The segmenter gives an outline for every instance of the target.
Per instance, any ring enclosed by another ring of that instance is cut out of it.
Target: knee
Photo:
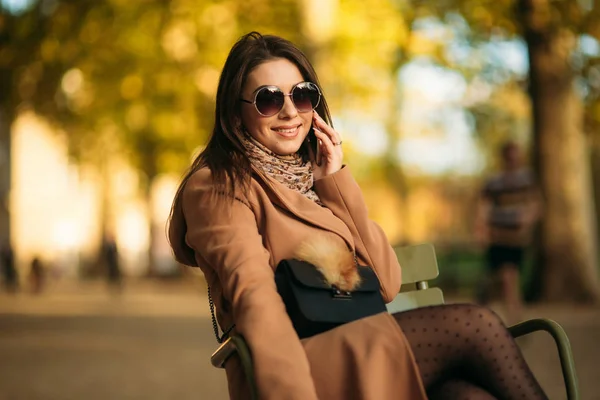
[[[467,317],[467,323],[471,325],[475,329],[475,333],[479,333],[483,334],[488,333],[491,331],[497,331],[499,327],[505,327],[501,319],[494,311],[487,307],[474,304],[465,304],[464,306]]]

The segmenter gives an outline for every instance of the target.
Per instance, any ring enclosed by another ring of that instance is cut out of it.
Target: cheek
[[[242,113],[242,123],[244,128],[248,131],[252,133],[258,134],[261,132],[268,131],[273,119],[277,119],[272,117],[268,118],[260,116],[255,110],[251,109],[252,110],[245,109]]]
[[[310,130],[310,129],[312,125],[312,117],[307,117],[309,118],[303,118],[304,122],[303,128],[304,130],[304,136],[306,136]],[[311,114],[310,114],[311,116],[313,115]]]

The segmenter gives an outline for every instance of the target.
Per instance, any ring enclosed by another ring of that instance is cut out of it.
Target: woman
[[[252,32],[239,40],[228,55],[218,86],[214,130],[207,146],[194,162],[176,194],[170,219],[169,236],[175,255],[180,262],[201,268],[212,291],[220,327],[242,333],[252,350],[258,389],[262,399],[422,399],[426,398],[541,399],[546,398],[525,363],[517,347],[500,321],[491,311],[469,305],[431,307],[392,315],[381,313],[302,340],[298,338],[275,286],[274,271],[280,260],[294,257],[301,245],[314,237],[325,238],[356,257],[359,264],[371,266],[380,281],[382,297],[390,302],[401,287],[400,267],[383,231],[369,219],[362,195],[347,166],[342,165],[342,138],[331,126],[327,104],[319,89],[316,73],[301,51],[284,39]],[[230,396],[235,399],[247,398],[247,388],[238,359],[233,357],[226,365]]]

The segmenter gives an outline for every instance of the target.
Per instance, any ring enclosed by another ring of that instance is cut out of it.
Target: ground
[[[50,400],[139,399],[215,400],[228,399],[224,371],[213,368],[208,361],[217,345],[213,333],[207,301],[202,281],[181,283],[132,282],[126,285],[121,294],[110,293],[101,283],[59,283],[38,297],[23,292],[16,295],[0,294],[0,399]],[[600,359],[600,309],[554,306],[534,306],[527,310],[527,317],[549,317],[559,322],[566,329],[571,341],[583,400],[600,399],[600,374],[596,365]],[[566,399],[556,350],[546,333],[536,333],[520,343],[526,358],[551,399]]]

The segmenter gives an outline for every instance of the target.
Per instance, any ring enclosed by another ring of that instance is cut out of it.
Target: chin
[[[292,149],[282,149],[280,148],[275,151],[276,154],[280,156],[287,156],[292,155],[298,152],[299,151],[299,147],[296,147]]]
[[[301,146],[302,142],[298,143],[293,142],[289,142],[287,143],[279,143],[275,149],[272,150],[276,153],[276,154],[284,156],[293,154],[298,152]]]

